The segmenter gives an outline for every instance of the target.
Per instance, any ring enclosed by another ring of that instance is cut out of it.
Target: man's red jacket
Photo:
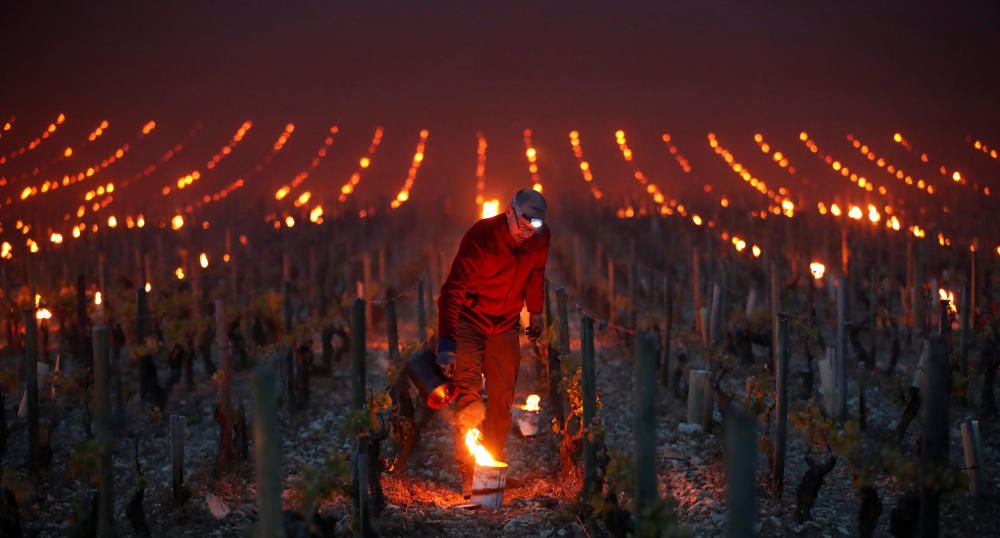
[[[541,313],[543,308],[544,276],[550,239],[548,226],[519,245],[513,239],[507,227],[506,215],[502,213],[497,216],[481,220],[474,224],[464,236],[447,278],[441,289],[439,301],[439,337],[454,340],[455,328],[460,314],[466,315],[484,334],[497,334],[510,329],[516,324],[525,301],[529,313]]]

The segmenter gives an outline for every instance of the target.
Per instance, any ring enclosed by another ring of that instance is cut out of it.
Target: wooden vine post
[[[966,378],[968,375],[968,361],[969,339],[971,312],[971,285],[967,280],[962,289],[960,319],[959,358],[960,373]]]
[[[774,449],[772,473],[772,484],[776,495],[780,500],[783,489],[788,415],[788,389],[787,382],[789,355],[788,342],[788,317],[783,313],[779,314],[777,361],[775,365],[775,376],[776,420],[774,434]]]
[[[664,276],[663,282],[665,291],[664,320],[664,327],[661,353],[660,374],[661,384],[669,396],[674,396],[674,384],[670,361],[671,342],[673,325],[673,317],[674,303],[673,289],[669,277]]]
[[[700,266],[698,249],[694,248],[692,256],[692,290],[694,305],[694,328],[698,334],[704,334],[705,330],[703,326],[703,320],[701,316],[702,304],[702,300],[700,284]]]
[[[234,420],[231,399],[232,371],[231,357],[224,304],[223,299],[216,299],[215,304],[215,314],[216,344],[219,352],[221,367],[219,374],[218,385],[217,417],[220,431],[219,452],[218,451],[216,472],[218,476],[233,472],[233,441],[232,436]]]
[[[970,493],[975,497],[983,496],[986,490],[984,480],[982,444],[978,420],[972,419],[966,419],[961,426],[963,444],[964,466],[968,477]]]
[[[583,417],[582,428],[584,477],[583,481],[582,501],[586,503],[598,489],[596,469],[596,447],[593,441],[593,426],[596,415],[596,377],[594,335],[594,319],[585,315],[581,320],[581,342]]]
[[[293,328],[293,317],[291,270],[291,260],[287,252],[283,257],[283,270],[281,287],[282,293],[283,326],[285,338],[285,347],[282,352],[280,372],[281,386],[281,398],[286,408],[290,411],[295,409],[294,378],[294,366],[293,353],[294,343],[290,338]]]
[[[770,266],[770,300],[771,314],[772,336],[772,364],[775,369],[778,367],[779,359],[779,323],[780,301],[780,275],[778,266],[775,261],[771,261]]]
[[[754,527],[757,513],[755,496],[756,484],[755,474],[757,445],[756,422],[754,418],[742,412],[735,411],[727,414],[725,459],[726,465],[726,497],[727,507],[725,527],[725,535],[729,538],[751,538],[755,536]]]
[[[570,346],[569,322],[568,317],[567,295],[565,289],[557,286],[556,292],[559,340],[558,354],[549,353],[549,394],[554,406],[554,416],[562,425],[566,412],[566,396],[562,388],[562,357],[568,355]]]
[[[33,481],[38,481],[40,477],[39,444],[39,408],[37,374],[38,354],[37,349],[38,345],[36,311],[32,302],[31,306],[23,312],[23,321],[25,329],[25,343],[24,380],[26,392],[29,468],[30,475]]]
[[[89,369],[92,367],[91,361],[87,360],[88,351],[86,343],[86,332],[88,327],[88,323],[86,289],[86,282],[84,274],[78,274],[76,286],[76,334],[77,338],[76,347],[77,354],[76,359],[78,364]]]
[[[949,427],[948,404],[950,388],[950,373],[948,344],[946,339],[940,335],[932,335],[929,339],[930,352],[921,389],[921,395],[924,399],[921,408],[923,422],[920,464],[926,470],[939,470],[948,463]],[[920,503],[919,522],[920,536],[939,536],[939,514],[941,486],[936,484],[930,484],[925,481],[920,487]]]
[[[257,527],[258,531],[257,536],[261,538],[284,538],[282,503],[281,441],[277,413],[277,401],[278,393],[277,380],[273,369],[265,364],[256,368],[253,377],[254,400],[253,421],[254,451],[257,502],[258,518]]]
[[[112,446],[114,441],[110,425],[110,407],[109,336],[109,329],[107,325],[101,324],[93,328],[94,387],[95,405],[95,434],[99,449],[99,488],[98,501],[97,536],[101,538],[110,538],[113,533],[113,487]]]
[[[362,412],[366,407],[366,319],[366,301],[361,298],[356,298],[353,303],[351,313],[351,346],[352,368],[351,378],[352,408],[355,412]],[[365,436],[359,436],[355,450],[354,483],[357,490],[354,500],[355,536],[368,537],[371,532],[370,528],[368,502],[369,475],[368,444]]]
[[[842,276],[837,281],[837,337],[836,352],[834,368],[835,372],[836,398],[836,414],[841,421],[848,419],[847,376],[847,322],[846,318],[847,284],[846,278]]]

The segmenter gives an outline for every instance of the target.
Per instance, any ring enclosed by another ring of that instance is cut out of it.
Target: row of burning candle
[[[186,210],[189,214],[195,207],[193,206],[199,206],[207,203],[221,200],[230,192],[235,188],[242,186],[242,182],[238,181],[229,184],[221,190],[211,195],[207,194],[202,197],[201,201],[194,204],[189,204]],[[493,214],[499,209],[499,203],[495,200],[490,200],[488,205],[484,199],[483,208],[483,215],[486,216]],[[624,146],[623,154],[628,162],[631,155],[631,150],[624,141],[624,133],[620,131],[616,133],[616,138],[619,142],[620,149]],[[106,186],[100,187],[87,193],[87,201],[96,196],[101,194],[102,187],[107,194],[114,190],[114,184],[110,183]],[[286,131],[279,136],[279,140],[276,142],[274,147],[278,150],[283,146],[294,127],[290,125],[286,127]],[[323,211],[322,206],[316,205],[310,213],[310,220],[314,222],[321,222]],[[579,149],[579,134],[575,131],[570,135],[571,141],[571,146],[574,150],[575,155],[578,149],[582,156],[582,149]],[[886,221],[887,226],[894,229],[898,229],[900,227],[897,217],[893,216]],[[309,193],[307,192],[296,198],[296,206],[301,206],[308,201]],[[50,235],[53,243],[59,243],[64,235],[53,231]],[[945,245],[950,244],[950,239],[939,232],[938,239],[940,244]],[[87,229],[85,226],[75,226],[73,229],[73,236],[78,237],[81,232]],[[915,226],[910,229],[919,237],[925,234],[921,228]],[[108,218],[108,227],[115,228],[117,219],[113,216]],[[878,214],[877,209],[874,213],[875,217],[873,219],[871,208],[869,208],[869,216],[873,221],[873,223],[878,221]],[[852,218],[860,218],[855,216],[855,210],[853,206],[847,215]],[[724,198],[719,202],[723,207],[727,206],[728,199]],[[776,162],[780,164],[786,160],[784,157],[778,158],[776,153]],[[670,142],[669,135],[664,135],[664,140],[670,148]],[[417,162],[418,156],[422,156],[422,151],[418,151],[415,155],[415,163]],[[32,250],[36,250],[36,244],[32,242],[28,244]],[[686,159],[678,161],[683,170]],[[294,222],[294,220],[290,218],[286,218],[285,223]],[[669,208],[662,208],[664,213],[669,213]],[[641,171],[637,169],[637,173],[642,177],[645,178]],[[819,205],[821,214],[823,212],[823,203]],[[141,219],[127,219],[132,222],[136,222]],[[106,200],[101,205],[102,208],[110,200]],[[94,207],[96,212],[99,205],[95,202]],[[634,214],[634,210],[630,211],[625,210],[626,214],[630,213]],[[837,211],[833,208],[832,213],[836,216]],[[684,171],[690,172],[690,165]],[[584,166],[589,170],[589,162]],[[653,192],[655,202],[657,193]],[[763,140],[757,140],[758,136],[754,139],[760,143]],[[91,227],[96,230],[96,223]],[[364,167],[364,160],[363,158],[361,166]],[[578,135],[576,137],[572,137],[573,133]],[[737,173],[743,172],[745,170],[739,170]],[[408,192],[404,196],[408,199]],[[573,144],[574,139],[578,144]],[[537,171],[537,159],[535,165]],[[779,189],[779,195],[783,193]],[[791,205],[790,201],[785,205]],[[678,153],[673,150],[672,154]],[[305,201],[301,198],[305,196]],[[886,210],[890,209],[887,205]],[[483,154],[486,154],[484,149]],[[168,156],[171,154],[168,151]],[[740,244],[737,241],[736,245]],[[411,180],[410,184],[413,185]],[[537,157],[537,153],[534,155]]]
[[[61,161],[71,159],[76,153],[72,146],[66,146],[62,153],[57,155],[46,162],[42,164],[31,167],[22,171],[16,178],[21,181],[27,180],[30,177],[38,176],[42,171],[47,169]],[[94,130],[90,132],[84,144],[94,142],[103,135],[110,123],[106,120],[102,120]],[[9,183],[7,174],[0,176],[0,186],[5,186]],[[14,175],[10,175],[10,179],[14,179]]]
[[[3,165],[20,156],[35,149],[40,145],[42,141],[47,139],[57,131],[58,127],[62,125],[66,118],[65,114],[59,113],[53,122],[49,124],[43,132],[28,143],[13,151],[6,155],[0,155],[0,165]],[[4,131],[9,131],[11,127],[13,120],[6,122],[4,127]]]

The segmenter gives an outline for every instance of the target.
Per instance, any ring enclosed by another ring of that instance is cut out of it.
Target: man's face
[[[508,230],[516,243],[520,244],[527,240],[539,230],[531,226],[530,221],[518,214],[513,207],[508,207],[505,212]]]

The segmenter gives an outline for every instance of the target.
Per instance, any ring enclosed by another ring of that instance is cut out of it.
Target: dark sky
[[[835,2],[819,7],[810,2],[693,2],[664,8],[665,2],[632,3],[616,2],[365,2],[341,5],[331,3],[113,2],[66,3],[54,9],[50,3],[24,2],[6,4],[0,26],[3,53],[0,115],[89,110],[131,117],[164,114],[198,117],[323,116],[369,126],[373,121],[480,126],[502,123],[596,121],[693,123],[701,127],[782,122],[878,123],[929,128],[954,125],[995,134],[1000,123],[1000,39],[1000,3],[988,2],[913,3]]]

